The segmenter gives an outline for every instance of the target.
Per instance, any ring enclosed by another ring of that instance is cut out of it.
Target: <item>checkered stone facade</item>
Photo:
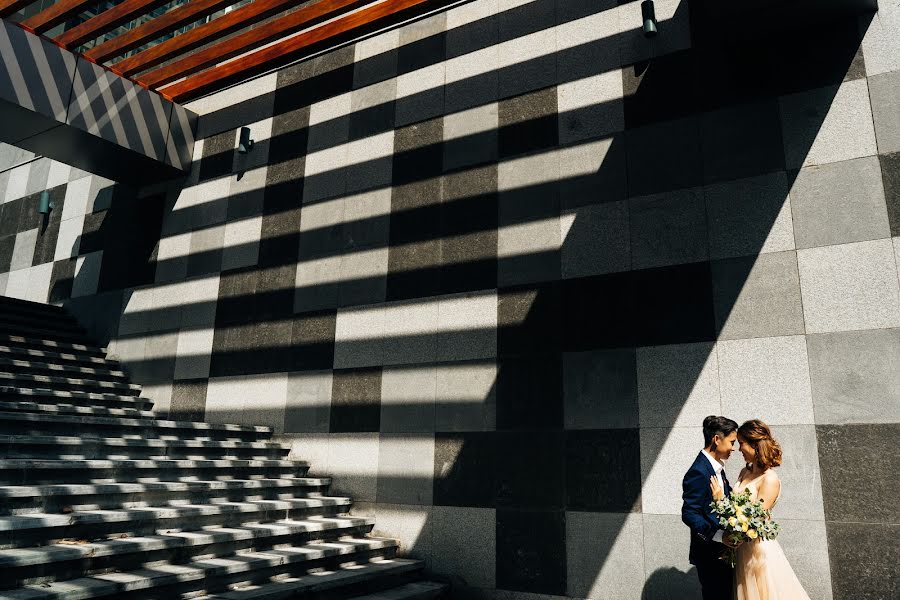
[[[179,417],[274,426],[304,460],[355,499],[355,513],[376,516],[378,532],[401,539],[403,550],[482,598],[691,598],[699,587],[687,561],[688,531],[680,520],[680,479],[701,445],[700,422],[708,414],[763,418],[784,444],[781,544],[812,599],[885,599],[897,593],[899,515],[896,497],[900,419],[900,8],[884,1],[878,14],[737,49],[712,52],[691,45],[691,18],[686,1],[657,0],[661,34],[651,47],[639,33],[640,3],[586,0],[472,0],[282,69],[187,105],[201,116],[190,177],[178,186],[133,191],[41,159],[0,173],[0,294],[67,304],[121,358],[158,406]],[[45,188],[57,202],[45,228],[29,210]],[[235,152],[239,126],[249,126],[256,143],[249,155]]]

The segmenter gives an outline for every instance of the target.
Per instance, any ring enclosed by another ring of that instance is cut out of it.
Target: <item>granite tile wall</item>
[[[900,117],[896,98],[900,85],[900,8],[884,3],[878,15],[734,48],[691,47],[692,22],[686,1],[657,0],[661,36],[651,45],[640,35],[638,3],[570,0],[473,0],[196,101],[188,107],[201,115],[191,175],[176,188],[133,191],[44,160],[0,171],[0,294],[67,304],[128,367],[160,410],[181,418],[272,425],[317,472],[334,476],[334,490],[354,496],[356,513],[376,516],[376,531],[401,538],[403,551],[453,579],[458,594],[497,598],[690,598],[699,590],[687,558],[688,532],[680,520],[680,478],[701,446],[700,422],[708,413],[767,420],[783,443],[782,545],[812,599],[891,598],[899,592],[896,513],[895,440],[900,416]],[[46,228],[33,213],[34,196],[46,188],[59,200]],[[257,144],[247,156],[235,152],[237,128],[249,125]],[[4,148],[6,166],[25,159]]]

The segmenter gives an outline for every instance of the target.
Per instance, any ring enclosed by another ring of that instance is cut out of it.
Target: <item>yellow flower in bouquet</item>
[[[752,539],[756,539],[758,536],[758,532],[754,529],[750,529],[747,531],[747,535],[752,541]]]
[[[753,501],[750,492],[746,490],[740,493],[732,492],[730,496],[721,499],[710,504],[714,516],[718,519],[720,528],[724,531],[724,538],[733,544],[752,542],[756,540],[767,540],[774,539],[780,530],[780,526],[772,520],[770,512],[763,507],[762,501]],[[722,558],[729,561],[734,567],[736,557],[735,549],[730,547],[725,550]]]

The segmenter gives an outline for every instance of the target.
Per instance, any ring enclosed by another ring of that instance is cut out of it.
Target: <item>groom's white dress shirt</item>
[[[715,458],[704,449],[703,448],[702,453],[708,460],[713,468],[719,484],[724,492],[725,487],[722,475],[722,471],[724,467],[724,464]],[[723,530],[719,529],[716,532],[713,537],[713,541],[721,543],[723,542]]]

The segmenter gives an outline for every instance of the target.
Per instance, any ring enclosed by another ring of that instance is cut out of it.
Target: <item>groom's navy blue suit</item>
[[[725,549],[724,545],[713,540],[713,536],[720,528],[717,520],[709,506],[713,499],[710,487],[710,478],[715,476],[715,471],[706,456],[701,451],[683,479],[683,495],[682,520],[691,530],[689,561],[696,566],[703,593],[704,600],[731,600],[733,595],[733,571],[728,563],[720,558]],[[732,491],[724,471],[721,472],[726,496]]]

